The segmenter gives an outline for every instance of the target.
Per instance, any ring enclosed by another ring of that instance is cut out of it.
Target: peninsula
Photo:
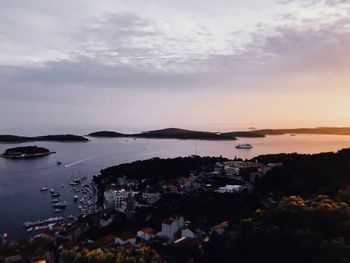
[[[67,134],[64,135],[53,135],[37,136],[31,137],[12,135],[0,135],[0,142],[10,142],[8,143],[15,142],[21,142],[42,141],[47,141],[68,142],[86,142],[89,140],[83,136]]]
[[[42,147],[32,146],[26,146],[24,147],[19,147],[7,149],[4,153],[0,155],[0,157],[9,158],[29,158],[40,157],[55,153],[56,152],[51,152],[47,149]]]
[[[255,130],[251,132],[254,133],[266,135],[274,135],[295,134],[308,134],[329,135],[350,135],[350,127],[319,127],[315,128],[306,128],[286,129],[267,129]]]

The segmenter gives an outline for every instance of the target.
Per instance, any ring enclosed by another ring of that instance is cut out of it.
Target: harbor
[[[43,187],[38,190],[41,192],[47,192],[50,194],[53,212],[56,213],[61,213],[65,210],[67,206],[78,206],[79,211],[81,216],[85,216],[91,214],[95,212],[96,194],[97,191],[95,185],[87,182],[87,176],[81,176],[74,179],[67,184],[70,192],[73,197],[71,202],[64,200],[60,198],[61,195],[58,189],[56,191],[56,187],[50,188],[50,191],[47,187]],[[65,188],[65,184],[62,184],[60,189]]]
[[[70,214],[65,217],[61,216],[56,216],[45,219],[40,219],[33,221],[27,221],[22,224],[23,227],[28,234],[35,234],[41,232],[41,231],[52,230],[59,226],[63,221],[76,220],[80,216],[84,217],[90,214],[93,214],[96,210],[96,193],[97,191],[95,185],[87,182],[87,176],[81,176],[66,183],[72,196],[72,201],[71,202],[64,200],[60,198],[61,194],[59,190],[55,187],[50,188],[46,187],[39,188],[39,192],[50,196],[51,200],[47,205],[52,207],[52,212],[55,214],[61,214],[65,211],[67,207],[72,206],[77,207],[78,214]],[[61,190],[65,188],[65,184],[61,184]]]

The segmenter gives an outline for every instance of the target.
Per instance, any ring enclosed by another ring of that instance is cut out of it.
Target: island
[[[226,136],[230,136],[246,138],[261,138],[266,137],[266,134],[262,133],[264,132],[252,131],[234,131],[236,132],[231,132],[223,133],[220,135]]]
[[[112,138],[112,137],[116,138],[125,137],[141,138],[160,139],[186,139],[209,140],[236,140],[236,137],[229,135],[212,132],[198,131],[189,130],[176,128],[167,128],[165,129],[148,131],[140,133],[134,134],[126,134],[110,131],[103,131],[91,133],[86,135],[92,137],[108,137]]]
[[[27,146],[23,147],[18,147],[7,149],[4,153],[0,155],[0,157],[7,158],[30,158],[47,156],[47,155],[55,153],[56,152],[52,152],[47,149],[42,147],[32,146]]]
[[[94,132],[87,135],[87,136],[94,137],[98,137],[115,138],[123,137],[127,137],[130,135],[125,134],[112,131],[97,131],[99,132]]]
[[[31,137],[12,135],[0,135],[0,142],[5,142],[9,143],[14,142],[21,142],[42,141],[47,141],[68,142],[86,142],[89,140],[83,136],[67,134],[64,135],[53,135],[37,136]]]
[[[330,135],[350,135],[350,127],[329,127],[307,128],[283,129],[256,129],[252,127],[247,131],[236,131],[220,133],[218,132],[214,132],[196,131],[177,128],[169,128],[144,132],[140,133],[132,134],[127,134],[111,131],[100,131],[91,133],[86,136],[93,137],[118,138],[126,137],[141,138],[170,139],[188,139],[211,140],[235,140],[238,138],[263,138],[269,135],[301,134]]]
[[[290,134],[294,135],[299,134],[307,134],[330,135],[350,135],[350,127],[329,127],[307,128],[285,129],[261,129],[259,130],[251,127],[248,131],[237,131],[218,133],[220,132],[215,132],[195,131],[183,129],[175,128],[168,128],[159,130],[149,131],[133,134],[127,134],[111,131],[100,131],[91,133],[86,136],[93,137],[118,138],[127,137],[140,138],[163,139],[183,139],[206,140],[235,140],[238,138],[263,138],[269,135],[281,135]]]

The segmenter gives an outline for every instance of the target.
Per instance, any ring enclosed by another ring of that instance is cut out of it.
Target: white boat
[[[49,189],[45,187],[44,187],[39,190],[41,191],[47,191]]]
[[[59,213],[63,211],[63,209],[59,208],[58,208],[54,209],[55,214],[56,213]]]
[[[68,204],[68,202],[67,201],[63,201],[61,202],[60,202],[53,204],[53,207],[56,208],[65,208]]]
[[[237,147],[235,148],[240,149],[251,149],[254,147],[252,145],[248,144],[240,144],[235,146]]]
[[[32,222],[31,221],[25,222],[22,224],[23,227],[28,228],[44,224],[51,223],[55,223],[63,220],[65,218],[61,217],[54,217],[46,219],[42,220],[39,220]]]
[[[54,193],[55,191],[55,190],[51,188],[50,191],[50,193]]]
[[[71,219],[75,220],[76,218],[74,215],[70,214],[70,216],[69,214],[67,218],[73,220]]]
[[[60,196],[60,193],[56,192],[57,193],[52,193],[51,197],[52,195],[52,197],[56,197]]]
[[[78,201],[79,198],[78,195],[75,195],[73,199],[75,200],[73,201]]]

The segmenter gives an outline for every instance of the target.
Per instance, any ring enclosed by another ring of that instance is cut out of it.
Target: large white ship
[[[237,147],[235,148],[240,149],[249,149],[253,148],[253,146],[249,144],[240,144],[235,146]]]

